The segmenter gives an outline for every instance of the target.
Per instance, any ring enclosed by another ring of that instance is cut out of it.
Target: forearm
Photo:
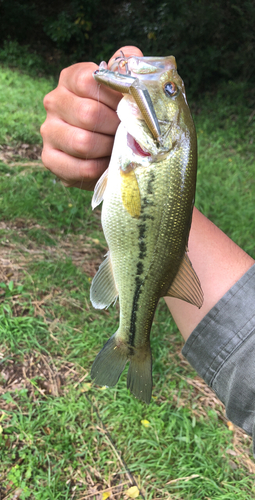
[[[189,257],[196,272],[200,280],[204,295],[204,302],[201,309],[178,299],[166,297],[165,300],[180,331],[186,341],[193,330],[202,319],[218,301],[239,279],[253,264],[255,261],[218,228],[195,208],[193,214],[192,223],[189,240]]]

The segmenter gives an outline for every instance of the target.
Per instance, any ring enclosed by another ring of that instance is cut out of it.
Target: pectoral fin
[[[130,163],[125,170],[120,169],[121,181],[121,193],[123,205],[130,215],[135,218],[139,218],[141,210],[141,199],[139,187],[134,169],[133,163]]]
[[[173,282],[170,288],[167,293],[167,296],[178,298],[190,303],[200,308],[203,303],[203,293],[199,279],[193,268],[190,259],[186,253],[179,269],[178,273]]]
[[[108,175],[108,168],[107,168],[99,179],[95,187],[94,192],[92,199],[91,206],[92,204],[92,209],[93,209],[99,205],[103,200],[105,190],[107,185]]]
[[[107,256],[100,266],[92,282],[90,290],[90,299],[93,306],[97,309],[104,309],[109,307],[118,297],[118,293],[112,270],[112,267],[110,257],[110,253],[108,252]]]

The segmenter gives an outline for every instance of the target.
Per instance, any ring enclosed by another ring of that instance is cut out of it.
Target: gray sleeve
[[[182,350],[183,354],[198,373],[213,390],[225,405],[228,419],[238,426],[244,429],[246,433],[253,435],[253,448],[255,457],[255,263],[246,273],[219,301],[202,320],[189,337]]]

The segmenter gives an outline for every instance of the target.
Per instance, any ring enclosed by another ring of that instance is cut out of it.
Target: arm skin
[[[195,208],[194,209],[188,246],[190,250],[188,254],[194,268],[200,280],[204,295],[204,301],[203,305],[200,309],[183,301],[169,297],[164,298],[168,307],[184,339],[187,340],[192,331],[209,311],[218,301],[245,273],[254,263],[255,261],[209,220]]]
[[[97,180],[108,166],[113,144],[115,133],[119,123],[116,111],[117,106],[123,95],[103,86],[99,87],[91,75],[98,67],[92,63],[79,63],[63,70],[60,76],[58,87],[47,95],[44,100],[44,105],[47,112],[47,117],[41,128],[43,140],[42,160],[45,166],[61,179],[67,187],[77,187],[89,190],[93,189]],[[243,251],[212,223],[198,211],[194,209],[193,217],[189,241],[189,257],[200,280],[204,293],[204,303],[200,310],[193,306],[181,300],[167,297],[166,302],[185,341],[192,331],[206,314],[227,291],[253,264],[254,260]],[[138,48],[129,46],[121,49],[126,56],[136,55],[143,56],[142,52]],[[117,50],[110,62],[121,53]]]

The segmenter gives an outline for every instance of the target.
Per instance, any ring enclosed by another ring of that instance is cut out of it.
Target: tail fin
[[[152,391],[152,364],[151,351],[149,345],[146,350],[141,352],[140,350],[134,353],[134,354],[130,359],[130,364],[127,377],[127,386],[134,395],[134,396],[143,401],[149,404],[150,402]]]
[[[110,387],[114,386],[118,381],[121,374],[125,367],[126,363],[128,359],[126,347],[117,345],[116,338],[116,332],[106,343],[97,356],[92,366],[91,372],[91,376],[95,383],[102,386],[106,385]]]
[[[130,359],[130,364],[127,379],[127,386],[134,395],[134,396],[148,404],[150,403],[152,388],[152,364],[150,347],[149,346],[145,349],[140,349],[130,354],[130,348],[125,344],[116,341],[116,332],[107,342],[97,356],[92,366],[91,373],[91,377],[97,385],[105,385],[111,387],[117,383],[121,374],[125,367],[127,361]]]

